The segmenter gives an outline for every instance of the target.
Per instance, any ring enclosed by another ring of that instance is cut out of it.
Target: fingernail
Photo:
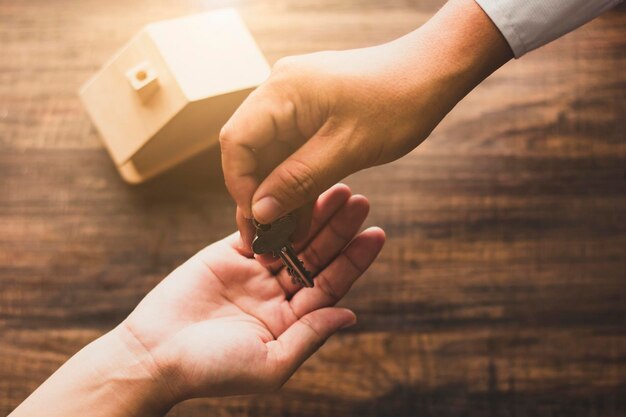
[[[267,223],[274,220],[282,215],[282,208],[278,201],[272,196],[268,196],[263,198],[254,204],[252,208],[253,216],[256,220],[263,223]]]

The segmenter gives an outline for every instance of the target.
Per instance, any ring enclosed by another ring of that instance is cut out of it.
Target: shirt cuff
[[[548,43],[586,23],[605,11],[622,2],[622,0],[475,0],[498,28],[510,46],[516,58],[520,57],[530,51]]]

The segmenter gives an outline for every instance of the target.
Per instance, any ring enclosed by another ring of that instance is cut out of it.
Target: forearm
[[[118,327],[85,347],[71,358],[35,391],[12,413],[10,417],[42,416],[53,417],[65,417],[80,416],[99,417],[164,416],[173,404],[168,389],[154,377],[152,360],[135,338]]]
[[[507,42],[498,29],[480,7],[472,0],[451,0],[441,9],[422,27],[407,37],[414,39],[417,51],[414,56],[421,60],[429,56],[431,68],[441,74],[442,79],[449,83],[452,98],[457,102],[493,72],[511,59],[513,54]]]

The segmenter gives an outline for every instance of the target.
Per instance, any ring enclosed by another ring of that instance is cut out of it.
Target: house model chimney
[[[216,144],[220,129],[249,93],[269,76],[269,66],[238,14],[231,8],[149,24],[113,57],[104,67],[82,86],[79,95],[122,177],[130,183],[139,183],[164,171],[205,149]]]

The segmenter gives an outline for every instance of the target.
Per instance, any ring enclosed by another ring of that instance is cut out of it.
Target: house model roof
[[[147,26],[127,44],[97,73],[82,88],[79,95],[117,166],[124,164],[173,118],[193,102],[214,99],[233,92],[253,88],[265,80],[269,74],[269,67],[257,45],[236,11],[232,9],[224,9],[155,23]]]
[[[189,101],[199,100],[209,97],[256,86],[267,78],[269,72],[265,59],[258,48],[250,48],[255,42],[235,9],[225,9],[151,24],[146,27],[146,31],[153,40],[177,81],[183,93]]]

